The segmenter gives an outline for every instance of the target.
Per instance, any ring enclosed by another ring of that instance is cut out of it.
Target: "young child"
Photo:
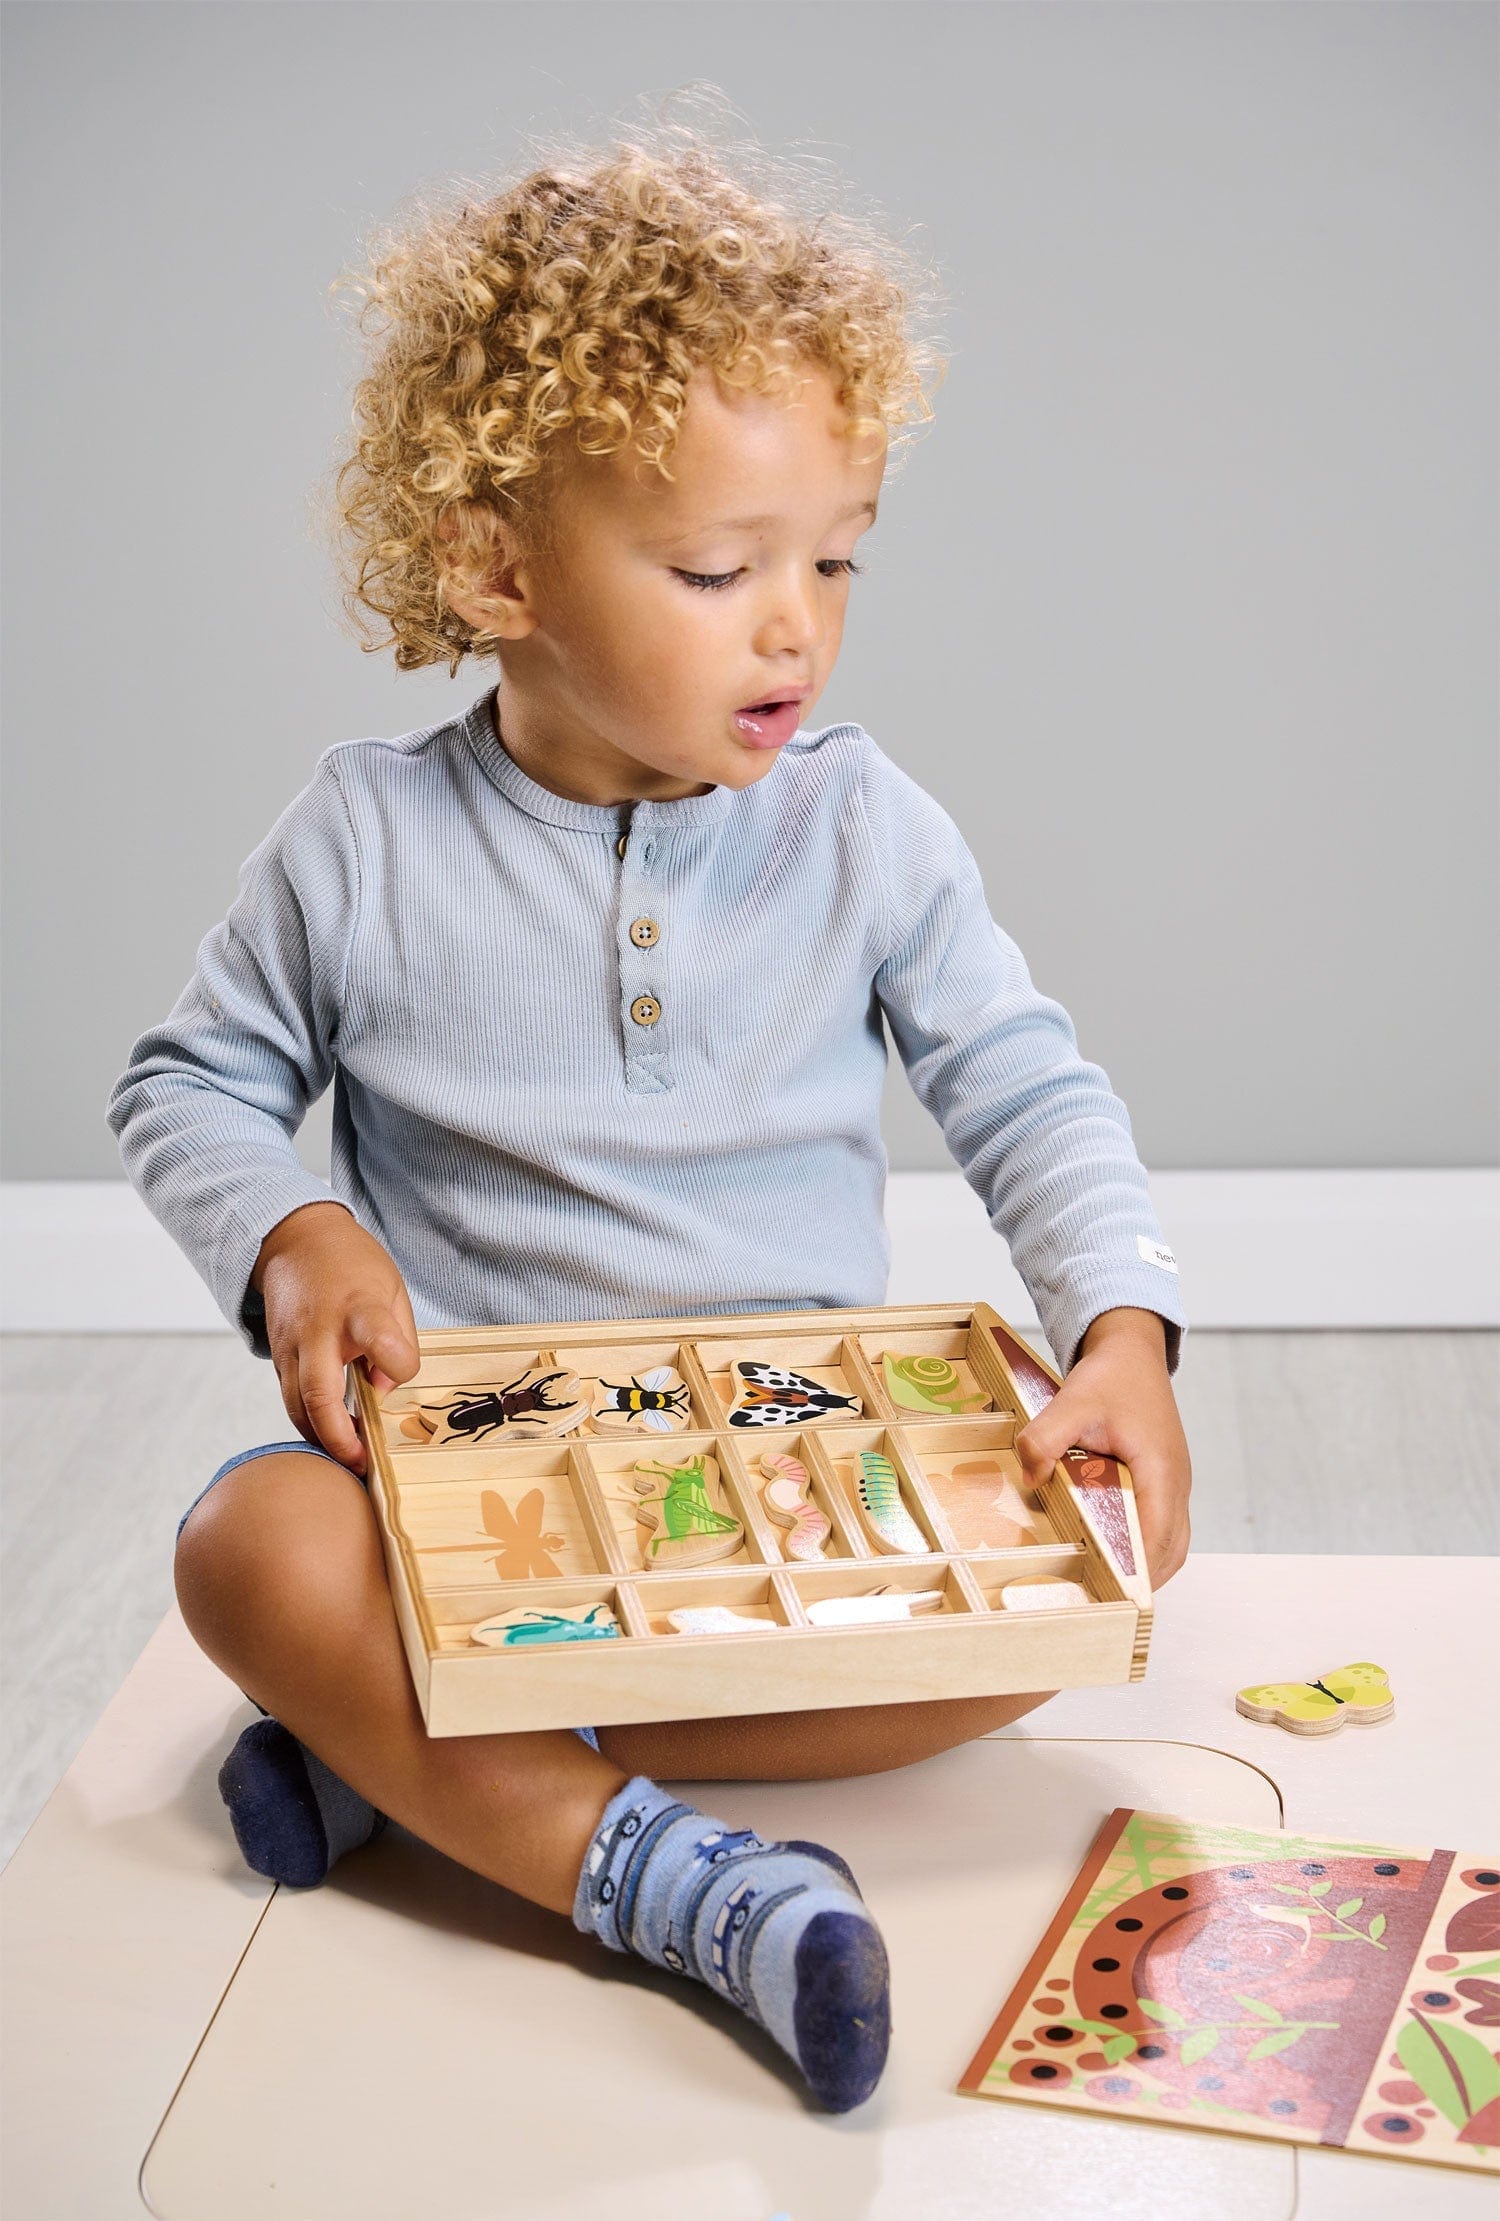
[[[219,1777],[239,1844],[257,1872],[306,1886],[393,1816],[429,1843],[602,1940],[707,1984],[772,2033],[825,2107],[846,2111],[874,2090],[889,2043],[887,1955],[849,1869],[832,1849],[729,1831],[657,1781],[833,1778],[904,1765],[1017,1719],[1045,1694],[453,1739],[425,1734],[397,1630],[343,1376],[361,1356],[382,1393],[417,1372],[416,1326],[865,1306],[885,1301],[883,1025],[1028,1284],[1066,1382],[1017,1445],[1035,1478],[1076,1442],[1129,1460],[1156,1583],[1186,1555],[1189,1465],[1170,1384],[1184,1319],[1124,1107],[988,912],[977,866],[951,818],[856,725],[808,726],[839,652],[857,541],[874,519],[893,426],[929,415],[898,250],[861,219],[799,213],[791,173],[752,188],[702,145],[672,140],[549,167],[386,240],[367,292],[386,322],[356,402],[357,441],[336,482],[356,601],[386,619],[401,669],[492,656],[500,675],[462,714],[395,738],[335,742],[242,869],[239,892],[168,1018],[139,1037],[106,1111],[132,1182],[194,1263],[253,1354],[271,1357],[297,1438],[247,1449],[224,1464],[178,1527],[176,1591],[194,1638],[266,1715],[242,1733]],[[291,1137],[333,1081],[332,1184],[303,1169]]]

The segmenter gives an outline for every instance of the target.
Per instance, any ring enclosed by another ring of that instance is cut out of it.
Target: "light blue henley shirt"
[[[1064,1371],[1096,1314],[1126,1304],[1162,1315],[1174,1368],[1184,1316],[1129,1125],[1102,1069],[1080,1058],[1068,1013],[1034,989],[1021,953],[990,916],[976,863],[952,819],[854,723],[799,732],[758,784],[669,801],[600,806],[558,796],[525,774],[497,738],[491,688],[460,717],[401,736],[335,742],[241,869],[237,899],[199,946],[194,974],[166,1018],[139,1036],[105,1109],[129,1177],[255,1355],[269,1356],[262,1300],[247,1284],[265,1234],[309,1201],[341,1201],[388,1250],[404,1277],[418,1327],[876,1305],[886,1301],[888,1262],[879,1117],[888,1025],[915,1089],[1010,1251]],[[292,1136],[332,1081],[331,1184],[302,1166]]]

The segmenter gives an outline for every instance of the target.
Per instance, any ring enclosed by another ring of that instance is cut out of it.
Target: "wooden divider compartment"
[[[361,1360],[349,1369],[350,1402],[370,1451],[369,1482],[403,1641],[428,1732],[438,1736],[808,1709],[1093,1685],[1140,1678],[1149,1639],[1152,1607],[1129,1474],[1109,1460],[1062,1461],[1034,1496],[1021,1477],[1013,1436],[1056,1379],[986,1304],[961,1304],[420,1330],[421,1373],[380,1399]],[[436,1388],[501,1388],[538,1365],[575,1373],[582,1382],[637,1377],[668,1364],[682,1377],[694,1425],[684,1432],[599,1433],[587,1418],[560,1436],[506,1424],[475,1440],[418,1444],[398,1431],[417,1394]],[[725,1504],[744,1524],[735,1556],[692,1569],[646,1570],[631,1468],[704,1454],[718,1462]],[[729,1363],[739,1355],[807,1373],[865,1406],[856,1420],[835,1412],[782,1426],[729,1427]],[[887,1401],[880,1368],[885,1352],[946,1359],[995,1396],[992,1412],[925,1416]],[[764,1451],[798,1458],[833,1531],[822,1562],[788,1561],[785,1529],[766,1517],[759,1460]],[[470,1628],[505,1610],[608,1602],[621,1628],[616,1639],[482,1646]],[[925,1551],[882,1550],[861,1517],[852,1461],[866,1448],[888,1457]],[[806,1615],[819,1598],[882,1589],[941,1590],[941,1605],[895,1621],[818,1627]],[[952,1466],[991,1456],[1021,1496],[1034,1539],[1013,1541],[1003,1523],[984,1528]],[[1053,1610],[1007,1610],[999,1595],[1007,1580],[1050,1573],[1080,1581],[1090,1602]],[[756,1628],[689,1636],[669,1628],[668,1610],[715,1602],[751,1616]]]
[[[392,1452],[459,1454],[484,1443],[437,1443],[403,1433],[402,1427],[420,1401],[434,1393],[472,1388],[479,1391],[504,1388],[531,1369],[550,1362],[549,1353],[538,1345],[514,1350],[462,1351],[429,1351],[419,1333],[420,1366],[415,1378],[394,1388],[379,1404],[383,1435]],[[494,1442],[494,1434],[482,1439]]]
[[[958,1549],[967,1553],[1010,1549],[1059,1539],[1047,1515],[1042,1495],[1030,1483],[1013,1446],[1017,1425],[1014,1415],[904,1423],[898,1430],[911,1470],[920,1477],[935,1500]]]
[[[625,1387],[666,1366],[676,1373],[686,1389],[687,1427],[654,1428],[643,1420],[630,1427],[599,1426],[592,1415],[581,1423],[580,1434],[611,1441],[674,1442],[684,1433],[705,1431],[718,1423],[716,1413],[686,1360],[680,1342],[641,1340],[618,1343],[573,1342],[558,1345],[546,1355],[590,1385],[605,1380]]]
[[[943,1601],[914,1610],[908,1622],[878,1623],[899,1626],[956,1614],[971,1614],[984,1608],[981,1600],[964,1580],[964,1569],[959,1563],[940,1557],[928,1559],[884,1557],[855,1566],[800,1567],[789,1570],[787,1578],[805,1609],[823,1598],[899,1593],[922,1596],[940,1590]],[[818,1626],[809,1620],[812,1631],[820,1635],[842,1630]]]
[[[721,1436],[727,1462],[734,1468],[743,1495],[753,1496],[765,1525],[769,1547],[775,1559],[793,1562],[786,1547],[790,1531],[774,1519],[764,1506],[764,1489],[770,1477],[761,1470],[762,1454],[784,1454],[799,1462],[807,1473],[809,1498],[830,1522],[832,1532],[823,1547],[823,1563],[844,1559],[861,1560],[873,1555],[873,1547],[866,1539],[854,1504],[848,1499],[824,1453],[823,1439],[812,1430],[773,1428]]]
[[[879,1392],[855,1337],[823,1333],[794,1335],[773,1332],[757,1335],[750,1326],[734,1337],[694,1341],[693,1354],[701,1368],[716,1409],[715,1425],[729,1425],[729,1406],[734,1402],[739,1381],[732,1368],[737,1361],[761,1362],[808,1376],[840,1396],[855,1396],[862,1404],[861,1414],[837,1411],[798,1422],[807,1426],[845,1423],[866,1413],[880,1414]],[[733,1428],[736,1434],[771,1436],[786,1430],[780,1425]]]
[[[706,1568],[703,1574],[655,1574],[633,1585],[650,1635],[665,1637],[677,1644],[716,1640],[743,1641],[749,1631],[728,1630],[709,1635],[684,1635],[672,1626],[667,1615],[676,1609],[720,1605],[759,1620],[766,1635],[803,1624],[794,1602],[769,1569],[722,1573]]]
[[[436,1459],[429,1450],[391,1455],[392,1525],[409,1547],[426,1589],[468,1587],[485,1580],[550,1582],[572,1576],[619,1570],[602,1529],[602,1505],[592,1500],[577,1452],[564,1441],[518,1444],[494,1451],[459,1447]]]
[[[1108,1593],[1109,1585],[1098,1559],[1083,1546],[1057,1543],[979,1557],[971,1555],[964,1563],[988,1610],[1007,1611],[1001,1592],[1011,1583],[1046,1577],[1073,1581],[1085,1590],[1092,1604],[1120,1602],[1118,1597]],[[1078,1612],[1086,1607],[1064,1606],[1051,1609]]]
[[[641,1547],[655,1531],[638,1517],[642,1496],[633,1485],[638,1464],[656,1464],[666,1466],[705,1454],[717,1463],[726,1505],[744,1527],[744,1540],[733,1553],[710,1563],[729,1567],[779,1562],[781,1552],[758,1501],[735,1462],[722,1435],[704,1432],[656,1437],[652,1441],[598,1435],[578,1447],[578,1457],[597,1490],[618,1551],[621,1571],[653,1580],[663,1576],[649,1567]]]
[[[916,1421],[979,1416],[987,1412],[1004,1414],[1013,1408],[988,1338],[969,1323],[921,1330],[895,1328],[857,1336],[858,1345],[876,1381],[883,1414]],[[885,1362],[888,1355],[894,1362],[907,1357],[951,1368],[951,1389],[938,1382],[929,1383],[930,1392],[951,1394],[951,1408],[927,1408],[903,1401],[889,1380]]]
[[[872,1452],[888,1457],[896,1472],[903,1503],[934,1554],[951,1554],[955,1548],[953,1537],[938,1503],[908,1453],[902,1428],[855,1424],[821,1430],[816,1443],[808,1445],[831,1488],[839,1492],[851,1520],[876,1557],[904,1555],[890,1550],[867,1524],[860,1503],[858,1484],[859,1453]]]
[[[581,1578],[541,1582],[510,1582],[434,1591],[431,1596],[435,1645],[440,1652],[514,1659],[534,1647],[545,1647],[554,1653],[572,1647],[600,1650],[615,1642],[646,1633],[642,1616],[628,1614],[625,1602],[627,1584],[606,1578]],[[469,1630],[489,1619],[514,1609],[547,1608],[608,1603],[621,1627],[620,1636],[573,1647],[566,1644],[494,1648],[473,1643]]]

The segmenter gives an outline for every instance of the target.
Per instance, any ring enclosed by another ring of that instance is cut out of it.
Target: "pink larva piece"
[[[790,1531],[786,1544],[787,1556],[799,1562],[820,1561],[824,1555],[824,1546],[832,1532],[830,1520],[810,1499],[808,1475],[802,1463],[784,1453],[763,1452],[760,1461],[762,1470],[768,1477],[762,1490],[763,1502],[771,1518]]]

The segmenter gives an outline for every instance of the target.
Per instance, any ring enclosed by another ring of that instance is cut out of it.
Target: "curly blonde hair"
[[[366,242],[367,268],[334,279],[361,300],[357,328],[377,341],[354,394],[352,443],[320,494],[355,633],[367,654],[391,646],[403,671],[495,651],[495,642],[452,609],[443,588],[472,589],[493,567],[501,516],[517,551],[543,552],[552,544],[548,503],[569,444],[585,456],[635,447],[668,481],[691,373],[707,365],[728,385],[777,396],[815,365],[832,373],[848,438],[933,419],[924,377],[941,384],[949,359],[918,327],[946,298],[929,270],[872,218],[830,207],[826,162],[770,156],[752,142],[718,149],[689,127],[663,123],[600,150],[554,140],[542,165],[495,191],[459,181],[445,196],[413,195],[413,219]],[[724,100],[700,81],[664,101]],[[390,632],[371,638],[364,612],[384,620]]]

